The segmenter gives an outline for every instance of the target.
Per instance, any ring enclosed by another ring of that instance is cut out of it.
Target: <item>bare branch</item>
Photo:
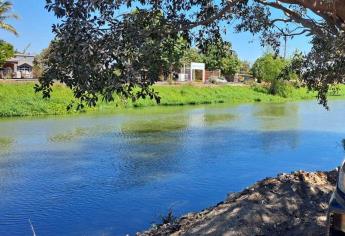
[[[310,29],[313,33],[317,35],[322,36],[324,33],[318,24],[314,21],[303,17],[298,13],[282,5],[277,2],[270,2],[263,0],[254,0],[257,2],[266,6],[268,6],[282,11],[285,15],[293,20],[293,21],[302,25],[306,28]]]

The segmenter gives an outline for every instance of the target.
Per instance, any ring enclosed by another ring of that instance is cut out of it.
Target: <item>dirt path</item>
[[[19,83],[17,84],[24,83],[38,83],[38,79],[0,79],[0,84],[2,83],[6,84],[4,83]]]
[[[145,232],[137,234],[142,236],[163,235],[255,235],[325,235],[326,217],[328,202],[335,185],[337,173],[336,171],[311,173],[301,171],[290,174],[282,174],[275,178],[268,178],[259,182],[243,191],[229,196],[225,201],[215,206],[197,213],[191,213],[181,218],[172,224],[162,225]]]

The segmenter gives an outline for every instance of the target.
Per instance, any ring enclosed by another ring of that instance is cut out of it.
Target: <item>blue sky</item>
[[[53,34],[51,32],[51,28],[52,24],[56,21],[55,17],[44,9],[45,0],[11,0],[14,5],[13,12],[20,16],[20,20],[9,21],[17,30],[19,33],[19,37],[14,36],[4,31],[0,31],[0,38],[5,40],[14,45],[16,49],[23,50],[27,45],[31,43],[31,46],[28,51],[32,53],[36,53],[40,52],[43,48],[47,47],[50,41],[53,37]]]
[[[27,52],[36,54],[48,46],[49,42],[53,37],[51,30],[51,25],[57,22],[56,18],[52,14],[47,12],[44,8],[45,0],[12,0],[14,7],[13,11],[20,16],[20,20],[12,21],[9,22],[19,31],[19,37],[16,37],[6,32],[0,30],[0,38],[5,40],[14,45],[16,49],[20,50],[20,51],[27,47],[30,43],[31,45]],[[241,59],[253,62],[268,49],[266,49],[261,47],[257,38],[248,33],[233,34],[230,29],[225,37],[231,41],[231,42],[235,51],[236,51]],[[306,52],[309,50],[310,46],[306,37],[297,37],[288,42],[288,53],[291,54],[297,49]]]

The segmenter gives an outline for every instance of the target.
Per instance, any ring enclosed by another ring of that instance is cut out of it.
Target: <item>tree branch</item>
[[[303,17],[298,13],[278,3],[278,1],[276,2],[269,2],[265,0],[253,0],[256,1],[258,3],[280,10],[288,17],[292,19],[295,22],[300,24],[306,28],[310,29],[313,33],[322,37],[324,34],[324,33],[319,25],[315,23],[315,21],[308,19],[307,19]]]

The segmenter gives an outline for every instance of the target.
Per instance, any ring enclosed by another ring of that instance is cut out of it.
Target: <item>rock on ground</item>
[[[268,178],[261,181],[239,193],[232,194],[224,201],[213,207],[204,210],[198,213],[191,213],[184,216],[175,222],[170,224],[161,225],[144,232],[136,234],[142,236],[165,235],[172,235],[176,236],[185,235],[251,235],[325,235],[326,229],[326,219],[328,203],[336,183],[337,173],[335,170],[328,172],[322,172],[312,173],[301,171],[290,174],[281,174],[274,178]]]

